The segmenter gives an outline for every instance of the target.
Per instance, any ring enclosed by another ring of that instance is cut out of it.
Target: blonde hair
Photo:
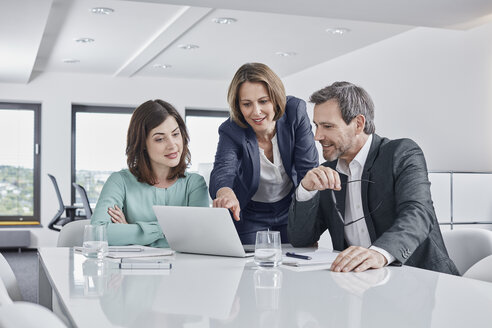
[[[247,63],[242,65],[235,74],[230,84],[227,97],[230,108],[230,115],[232,120],[241,127],[246,128],[246,122],[241,112],[239,104],[239,89],[244,82],[261,83],[266,87],[270,98],[274,106],[275,115],[273,119],[275,121],[282,117],[285,111],[286,101],[286,95],[284,85],[280,79],[267,65],[260,63]]]

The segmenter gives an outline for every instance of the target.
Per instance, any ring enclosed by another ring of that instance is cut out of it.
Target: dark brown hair
[[[245,120],[241,112],[239,104],[239,89],[244,82],[249,82],[262,83],[268,91],[269,97],[273,104],[275,113],[273,120],[275,121],[284,115],[286,103],[286,95],[284,86],[281,80],[267,65],[260,63],[247,63],[242,65],[235,74],[230,84],[227,97],[230,108],[230,114],[231,118],[235,123],[244,128],[246,127]]]
[[[338,103],[341,113],[343,119],[347,125],[358,115],[363,115],[365,119],[364,133],[368,135],[375,133],[374,112],[374,104],[370,96],[363,88],[349,82],[342,81],[338,82],[335,82],[331,85],[317,91],[312,94],[309,101],[317,105],[322,104],[330,100],[335,99]]]
[[[153,185],[158,182],[156,176],[152,170],[149,157],[146,148],[146,141],[150,131],[161,124],[170,116],[174,117],[180,130],[183,140],[183,148],[180,161],[178,165],[171,169],[167,178],[171,179],[183,177],[186,169],[191,160],[191,156],[188,145],[189,141],[189,137],[185,123],[176,109],[170,104],[161,99],[147,101],[136,108],[131,118],[128,130],[126,151],[128,168],[132,174],[136,177],[139,182],[144,182]]]

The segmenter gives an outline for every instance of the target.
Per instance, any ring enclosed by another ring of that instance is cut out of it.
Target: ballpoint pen
[[[288,257],[297,258],[299,259],[310,260],[313,259],[309,256],[298,254],[291,252],[287,252],[286,255]]]

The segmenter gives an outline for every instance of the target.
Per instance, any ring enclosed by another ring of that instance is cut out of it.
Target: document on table
[[[132,258],[157,257],[173,255],[174,251],[168,248],[157,248],[145,246],[135,245],[131,245],[127,246],[108,246],[108,253],[107,257],[115,259]],[[74,247],[74,250],[78,252],[82,252],[83,247]]]
[[[334,260],[335,260],[339,253],[333,251],[329,249],[319,249],[313,252],[297,253],[296,254],[307,256],[311,258],[310,260],[301,259],[289,257],[284,256],[282,263],[284,265],[296,267],[313,266],[317,266],[330,267]]]

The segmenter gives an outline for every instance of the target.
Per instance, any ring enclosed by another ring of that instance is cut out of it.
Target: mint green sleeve
[[[187,200],[187,206],[198,207],[209,207],[209,197],[208,188],[204,179],[201,175],[197,174],[193,174],[189,179]]]
[[[117,224],[112,222],[108,213],[107,209],[116,205],[122,209],[128,221],[128,215],[123,204],[132,204],[131,200],[126,199],[126,184],[120,174],[117,171],[110,176],[104,185],[100,195],[95,209],[91,219],[91,223],[97,225],[107,225],[108,245],[129,245],[133,244],[140,245],[148,245],[153,243],[164,237],[160,227],[157,222],[148,222],[138,221],[134,223],[124,224]]]

